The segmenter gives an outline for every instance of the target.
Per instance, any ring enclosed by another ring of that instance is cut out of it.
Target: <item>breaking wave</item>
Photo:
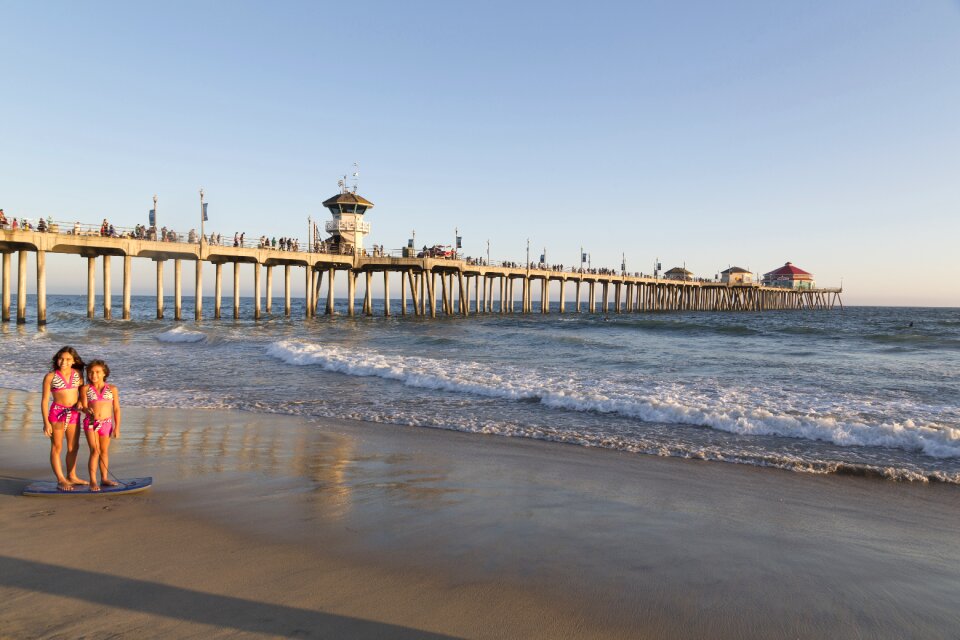
[[[319,367],[326,371],[353,376],[369,376],[396,381],[412,387],[520,401],[535,401],[554,409],[611,414],[657,423],[697,425],[740,435],[777,436],[821,441],[841,446],[885,447],[920,453],[935,458],[960,458],[960,429],[922,418],[891,419],[876,416],[876,408],[867,400],[859,412],[845,400],[826,407],[819,397],[815,408],[808,406],[810,399],[791,395],[781,389],[746,389],[727,387],[715,380],[657,382],[638,377],[629,384],[590,377],[567,371],[545,371],[506,365],[497,366],[454,360],[382,354],[369,350],[286,340],[270,344],[266,353],[290,365]],[[918,412],[936,415],[937,409],[914,407]]]

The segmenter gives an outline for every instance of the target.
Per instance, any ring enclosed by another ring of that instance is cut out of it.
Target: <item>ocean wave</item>
[[[888,333],[872,334],[864,336],[867,340],[878,344],[889,345],[906,348],[935,349],[945,348],[950,349],[960,349],[960,339],[937,334],[908,332],[892,334]]]
[[[495,367],[465,361],[389,355],[367,350],[287,340],[273,343],[267,349],[268,354],[290,365],[319,367],[326,371],[355,376],[372,376],[396,381],[411,387],[499,398],[512,401],[535,401],[554,409],[619,415],[648,422],[697,425],[740,435],[777,436],[821,441],[843,446],[886,447],[921,453],[934,458],[960,458],[960,429],[920,419],[893,420],[884,417],[866,422],[855,413],[802,407],[802,399],[786,397],[787,392],[776,390],[786,398],[778,403],[775,395],[756,390],[725,388],[719,381],[708,381],[700,387],[678,383],[649,382],[630,386],[616,385],[605,380],[587,379],[570,372],[547,372],[503,365]]]
[[[158,341],[170,343],[196,343],[206,340],[206,336],[203,332],[191,331],[180,326],[155,336]]]

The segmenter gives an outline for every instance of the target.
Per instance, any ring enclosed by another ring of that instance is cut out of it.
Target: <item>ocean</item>
[[[271,414],[340,418],[560,442],[575,446],[613,449],[638,455],[672,456],[780,468],[802,473],[865,475],[897,481],[960,483],[960,309],[849,307],[843,310],[739,313],[575,314],[542,314],[487,315],[430,319],[399,316],[399,300],[390,304],[395,316],[384,318],[378,303],[375,317],[345,317],[343,300],[338,302],[338,316],[303,319],[303,300],[293,300],[292,318],[282,317],[282,300],[274,300],[274,315],[252,321],[252,299],[241,299],[241,319],[212,320],[213,298],[203,301],[207,319],[194,323],[191,300],[184,300],[184,322],[172,321],[172,299],[166,300],[167,320],[155,320],[155,297],[134,296],[131,321],[86,319],[86,296],[48,296],[48,325],[3,323],[0,354],[4,388],[37,392],[54,352],[63,345],[75,346],[84,360],[106,359],[125,406],[226,409],[262,414],[263,429],[272,429]],[[233,315],[228,297],[225,315]],[[119,297],[112,309],[119,316]]]

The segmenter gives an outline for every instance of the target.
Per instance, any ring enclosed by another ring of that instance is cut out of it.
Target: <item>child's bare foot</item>
[[[90,483],[87,481],[82,479],[77,476],[68,477],[68,481],[72,484],[77,485],[87,485]]]
[[[112,480],[106,479],[101,480],[101,485],[109,487],[118,486],[119,483],[116,482]]]
[[[58,490],[66,492],[73,491],[73,485],[69,481],[65,480],[60,480],[57,484]]]
[[[89,484],[89,491],[92,492],[100,492],[101,490],[100,486],[97,484]]]

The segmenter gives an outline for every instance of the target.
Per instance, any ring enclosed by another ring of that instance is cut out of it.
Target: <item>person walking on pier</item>
[[[44,376],[42,384],[41,413],[43,420],[43,434],[51,439],[50,463],[57,480],[58,489],[62,491],[72,491],[75,484],[89,484],[77,476],[76,469],[79,441],[79,392],[83,382],[82,375],[78,372],[83,371],[84,364],[74,347],[66,346],[58,351],[52,359],[51,371]],[[64,437],[67,442],[66,471],[65,473],[60,458]]]

